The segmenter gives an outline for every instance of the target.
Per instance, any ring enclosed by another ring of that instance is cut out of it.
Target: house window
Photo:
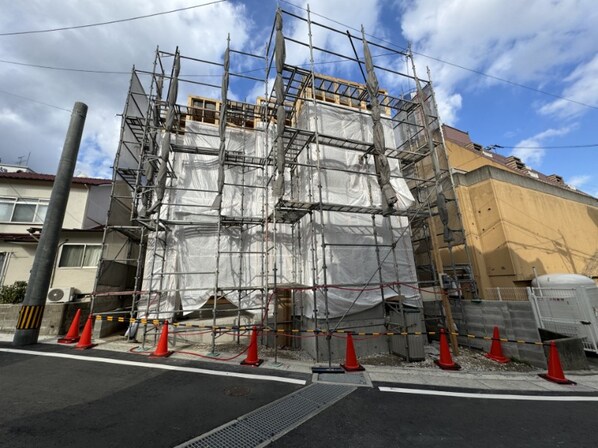
[[[101,251],[101,245],[71,244],[63,245],[58,267],[69,267],[73,268],[90,267],[97,267],[99,263]]]
[[[29,198],[5,198],[0,198],[0,221],[5,222],[32,223],[43,223],[48,209],[48,201],[46,200]]]
[[[8,264],[9,254],[8,252],[0,252],[0,284],[1,286],[4,282],[6,268]]]

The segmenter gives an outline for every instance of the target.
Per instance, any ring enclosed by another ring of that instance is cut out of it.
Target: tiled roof
[[[0,180],[5,179],[25,180],[53,182],[55,178],[55,175],[26,172],[0,172]],[[81,177],[73,177],[72,182],[73,184],[96,185],[106,185],[111,183],[111,179],[105,179]]]
[[[566,184],[561,176],[554,174],[546,175],[527,166],[518,158],[514,156],[504,156],[494,151],[492,152],[483,149],[483,147],[472,142],[467,132],[445,125],[443,125],[443,133],[445,138],[474,153],[491,161],[503,166],[507,170],[553,185],[582,194],[587,195],[587,194],[572,187]]]

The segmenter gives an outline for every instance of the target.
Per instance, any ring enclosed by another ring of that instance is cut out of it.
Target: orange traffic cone
[[[548,358],[548,372],[545,374],[539,374],[539,376],[547,380],[560,384],[577,384],[572,381],[565,378],[561,364],[559,354],[555,342],[551,340],[550,344],[550,348]]]
[[[250,365],[256,367],[263,363],[263,359],[258,359],[257,335],[257,331],[256,326],[253,326],[250,342],[248,349],[247,356],[240,364],[243,365]]]
[[[71,324],[67,334],[65,337],[58,339],[57,343],[66,344],[70,344],[78,342],[80,338],[79,333],[80,317],[81,313],[81,309],[78,309]]]
[[[163,329],[158,342],[157,346],[153,353],[148,357],[152,358],[157,358],[166,357],[170,356],[173,352],[168,350],[168,321],[164,321]]]
[[[353,342],[352,333],[348,333],[346,340],[346,347],[345,364],[341,364],[341,367],[347,371],[362,371],[366,369],[363,366],[359,364],[356,355]]]
[[[460,370],[461,367],[457,364],[453,362],[450,350],[445,332],[445,330],[441,328],[440,331],[440,359],[435,361],[435,362],[441,369],[446,370]]]
[[[499,330],[497,326],[495,326],[493,332],[492,342],[490,352],[485,355],[486,357],[499,363],[507,363],[510,361],[509,358],[505,357],[503,353],[499,334]]]
[[[82,350],[91,348],[98,345],[91,342],[92,338],[92,328],[93,316],[90,315],[86,323],[80,339],[74,349]]]

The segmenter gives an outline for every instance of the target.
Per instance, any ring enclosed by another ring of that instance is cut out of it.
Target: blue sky
[[[598,82],[598,9],[594,0],[443,0],[360,0],[318,0],[309,2],[314,19],[341,29],[365,27],[366,32],[402,48],[411,42],[420,76],[430,67],[443,122],[469,132],[472,140],[485,146],[501,145],[500,154],[516,154],[532,167],[547,174],[559,173],[567,182],[591,194],[598,196],[598,147],[578,148],[574,146],[598,143]],[[230,31],[233,48],[261,53],[272,24],[276,1],[232,1],[127,23],[49,33],[0,37],[0,130],[3,136],[0,153],[3,162],[10,163],[31,153],[30,166],[38,172],[55,172],[69,118],[68,110],[76,100],[85,102],[90,106],[77,172],[92,176],[108,176],[118,141],[119,117],[124,104],[131,65],[150,69],[156,45],[171,52],[179,44],[184,55],[219,61]],[[60,27],[125,18],[200,4],[199,0],[179,0],[166,2],[133,0],[124,3],[112,0],[84,4],[71,0],[17,2],[1,0],[0,33]],[[263,87],[237,83],[231,85],[231,94],[242,99],[254,97]],[[351,64],[321,65],[339,76],[359,77]],[[326,39],[322,44],[333,50],[351,51],[346,39]],[[39,68],[15,63],[54,67],[98,70],[120,73],[89,73]],[[289,46],[289,59],[297,63],[307,62],[306,51]],[[306,2],[298,0],[280,6],[303,16]],[[289,23],[284,34],[307,39],[304,29]],[[395,80],[380,75],[382,87],[401,90]],[[401,65],[401,61],[381,56],[380,63]],[[217,69],[201,73],[218,76]],[[257,67],[246,65],[237,68],[246,70]],[[183,88],[181,95],[192,92]]]

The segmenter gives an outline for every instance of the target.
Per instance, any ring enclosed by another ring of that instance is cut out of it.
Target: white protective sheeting
[[[268,252],[270,271],[266,278],[272,283],[272,269],[276,255],[277,284],[293,283],[308,286],[324,284],[324,259],[322,255],[322,232],[326,245],[327,285],[371,284],[364,290],[358,286],[328,288],[329,317],[355,313],[377,305],[382,299],[379,283],[403,282],[416,284],[416,277],[407,219],[402,217],[375,217],[375,234],[371,215],[367,214],[324,212],[322,224],[319,212],[313,212],[313,224],[307,214],[296,225],[294,235],[290,224],[278,224],[275,236],[270,222],[265,239],[260,225],[241,232],[239,227],[221,226],[219,262],[216,266],[218,250],[218,211],[210,208],[217,194],[218,156],[176,153],[172,162],[176,177],[171,178],[167,203],[162,208],[161,217],[181,224],[170,225],[172,231],[166,236],[166,259],[163,270],[159,259],[152,259],[150,248],[146,262],[144,289],[151,289],[163,291],[160,297],[160,313],[180,308],[188,311],[200,308],[214,294],[217,270],[219,288],[262,287],[265,249],[276,243],[276,249]],[[322,202],[329,204],[381,207],[381,193],[374,174],[373,160],[366,161],[360,152],[319,145],[321,168],[335,168],[343,171],[321,170]],[[271,211],[275,203],[270,189],[264,194],[265,174],[263,169],[235,166],[226,164],[222,216],[263,218],[266,199]],[[369,115],[318,104],[318,125],[321,134],[368,142],[372,141],[372,122]],[[266,132],[262,129],[252,130],[228,127],[226,133],[226,153],[266,158]],[[318,202],[318,177],[316,168],[297,166],[292,180],[285,182],[285,199],[306,202]],[[220,143],[217,126],[195,122],[187,122],[185,135],[177,137],[177,144],[217,150]],[[397,209],[404,210],[412,205],[413,198],[400,174],[399,162],[390,158],[392,184],[397,192]],[[303,104],[296,127],[313,131],[316,122],[313,104]],[[303,299],[297,309],[307,316],[314,317],[314,296],[312,291],[302,291],[295,296]],[[316,145],[312,143],[299,155],[298,162],[315,166],[318,157]],[[242,308],[256,307],[262,300],[260,291],[245,291],[241,303]],[[387,147],[394,147],[394,135],[390,120],[383,120]],[[401,287],[400,291],[413,305],[420,305],[416,289]],[[323,318],[325,309],[323,289],[316,293],[318,316]],[[314,270],[310,246],[313,237],[316,245],[316,265]],[[158,303],[150,300],[148,317],[153,317]],[[397,291],[383,287],[384,297],[397,296]],[[142,315],[147,308],[146,301],[138,307]],[[270,142],[276,132],[270,126]],[[238,296],[230,295],[235,305]],[[389,246],[397,241],[394,252]],[[375,245],[376,238],[380,246],[377,252]],[[379,259],[382,270],[378,272]]]
[[[330,318],[341,316],[350,308],[349,315],[377,305],[382,300],[381,289],[375,285],[397,282],[417,284],[416,274],[407,218],[395,216],[387,218],[378,215],[375,219],[375,229],[370,215],[353,213],[323,212],[327,274],[326,283],[330,285],[370,284],[366,287],[358,286],[337,288],[328,287],[328,310]],[[322,203],[382,208],[382,196],[375,174],[372,155],[367,162],[359,152],[320,145],[320,161],[321,167],[345,171],[321,170]],[[371,143],[373,139],[372,132],[372,121],[369,115],[356,113],[355,111],[317,103],[317,122],[319,132],[324,135]],[[413,204],[414,200],[401,174],[398,160],[389,159],[391,170],[391,183],[397,193],[398,200],[395,206],[400,210],[405,210]],[[304,242],[315,236],[317,243],[317,284],[323,284],[322,225],[317,223],[312,230],[304,218],[302,238]],[[308,201],[311,193],[314,202],[318,200],[318,182],[316,170],[303,169],[300,176],[302,200]],[[309,130],[315,130],[316,121],[313,104],[304,104],[298,120],[298,127]],[[420,306],[420,299],[416,289],[401,285],[399,293],[407,298],[406,303]],[[392,148],[394,144],[394,134],[390,120],[382,119],[387,147]],[[313,265],[309,251],[303,251],[303,273],[310,274]],[[309,155],[306,151],[300,155],[301,162],[307,162],[308,156],[313,161],[317,160],[317,147],[312,143]],[[317,307],[319,317],[325,314],[324,290],[319,290]],[[313,298],[306,297],[303,304],[304,315],[311,316],[314,308]],[[385,297],[397,296],[397,292],[390,288],[381,288]],[[304,283],[312,285],[311,279],[304,279]],[[394,252],[390,245],[396,242]]]

